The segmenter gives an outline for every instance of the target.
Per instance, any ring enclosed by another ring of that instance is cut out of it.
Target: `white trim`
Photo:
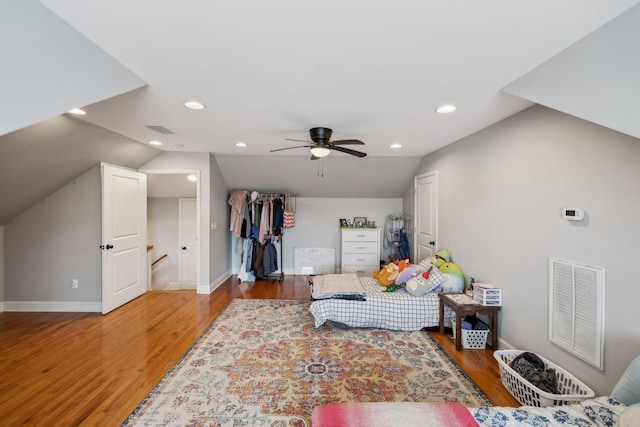
[[[284,275],[287,276],[291,275],[292,276],[296,275],[295,272],[294,268],[285,268],[283,271]],[[240,270],[240,266],[238,266],[232,268],[231,273],[232,275],[236,275],[238,274]],[[281,270],[277,270],[278,274]]]
[[[4,309],[8,312],[102,312],[102,303],[100,302],[52,301],[4,301]]]
[[[207,286],[197,286],[197,294],[210,294],[229,278],[233,275],[230,269],[221,276],[209,285]]]
[[[5,311],[4,308],[4,302],[2,301],[0,301],[0,313],[4,312]]]

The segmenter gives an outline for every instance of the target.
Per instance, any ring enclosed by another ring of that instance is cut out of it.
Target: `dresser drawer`
[[[342,249],[344,253],[378,253],[379,250],[377,241],[365,241],[361,242],[349,241],[344,241]]]
[[[346,253],[343,254],[342,265],[355,265],[357,266],[362,265],[376,265],[379,263],[378,259],[379,257],[377,253],[359,254]]]
[[[363,276],[371,276],[377,269],[375,265],[366,265],[360,266],[348,265],[344,265],[341,270],[341,273],[345,274],[347,273],[351,273]]]
[[[378,242],[378,229],[358,229],[356,230],[343,230],[343,242],[352,241],[360,242],[363,241],[371,241]]]

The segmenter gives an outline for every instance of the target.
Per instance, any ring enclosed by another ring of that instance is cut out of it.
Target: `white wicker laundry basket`
[[[538,355],[545,365],[545,368],[550,368],[555,369],[558,394],[554,394],[543,391],[530,383],[509,366],[513,359],[525,351],[519,350],[499,350],[494,352],[494,357],[498,362],[502,382],[505,387],[521,405],[538,407],[566,405],[576,403],[586,399],[592,398],[596,395],[591,389],[573,375],[557,365]]]

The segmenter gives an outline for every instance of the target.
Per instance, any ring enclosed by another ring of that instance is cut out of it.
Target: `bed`
[[[467,408],[455,402],[349,402],[328,404],[315,407],[312,413],[312,426],[317,427],[373,427],[395,425],[427,425],[435,427],[456,426],[475,426],[500,427],[535,426],[545,427],[552,426],[606,427],[628,427],[640,425],[640,356],[637,356],[629,365],[608,396],[601,396],[561,406],[534,407],[532,406]]]
[[[439,326],[439,306],[438,293],[432,292],[420,297],[414,296],[403,289],[392,292],[383,292],[386,288],[378,284],[373,277],[356,276],[358,289],[348,288],[349,293],[364,295],[365,299],[343,295],[347,298],[331,298],[319,299],[312,302],[310,310],[315,319],[315,327],[318,328],[328,321],[338,322],[351,327],[368,327],[394,330],[415,331],[427,327]],[[451,320],[455,315],[449,308],[445,308],[445,326],[451,326]],[[320,276],[315,276],[312,281],[318,281]],[[334,275],[346,277],[350,275]]]

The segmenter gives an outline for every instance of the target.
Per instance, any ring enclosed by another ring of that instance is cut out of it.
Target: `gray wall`
[[[198,293],[208,293],[230,276],[231,263],[230,258],[229,239],[227,234],[222,232],[223,228],[219,227],[215,230],[211,230],[211,223],[224,224],[228,219],[228,192],[218,168],[214,157],[209,153],[196,153],[166,152],[141,167],[141,171],[151,173],[162,171],[170,171],[183,173],[192,172],[199,172],[199,233],[200,238],[199,247],[200,262],[198,276],[199,280]]]
[[[227,231],[230,218],[230,208],[228,204],[229,192],[221,172],[217,159],[213,155],[209,155],[210,167],[210,208],[211,216],[209,223],[215,223],[216,229],[212,230],[210,224],[207,232],[210,233],[210,256],[209,260],[210,270],[210,283],[215,287],[231,275],[231,243]]]
[[[42,308],[48,307],[47,302],[101,302],[101,252],[99,248],[101,237],[101,182],[100,167],[97,166],[82,174],[73,181],[12,220],[5,227],[5,302],[43,302]],[[72,279],[79,279],[79,289],[72,289],[70,285]],[[7,311],[10,306],[5,303]]]
[[[493,282],[503,289],[504,303],[501,313],[500,337],[517,348],[534,351],[565,368],[587,383],[598,394],[609,393],[628,363],[640,353],[640,335],[632,315],[636,313],[640,292],[637,282],[637,261],[640,257],[640,235],[638,221],[640,209],[640,144],[639,140],[537,105],[425,157],[415,175],[437,170],[439,174],[439,205],[438,248],[448,248],[466,275]],[[605,371],[601,372],[548,342],[548,256],[605,268]],[[562,207],[584,208],[588,217],[583,222],[569,222],[561,218]],[[409,188],[404,199],[405,210],[413,211],[413,189]]]
[[[293,274],[294,266],[294,247],[328,247],[335,248],[336,256],[336,269],[340,268],[341,256],[341,243],[339,219],[344,218],[352,218],[356,216],[364,216],[372,221],[376,221],[378,228],[383,228],[388,214],[402,212],[402,198],[320,198],[296,197],[295,227],[283,231],[283,265],[285,274]],[[234,237],[233,263],[234,271],[238,272],[241,262],[240,256],[235,252],[235,239]],[[381,258],[386,258],[382,246],[382,231],[381,234]],[[229,227],[228,221],[224,226],[230,236]]]

